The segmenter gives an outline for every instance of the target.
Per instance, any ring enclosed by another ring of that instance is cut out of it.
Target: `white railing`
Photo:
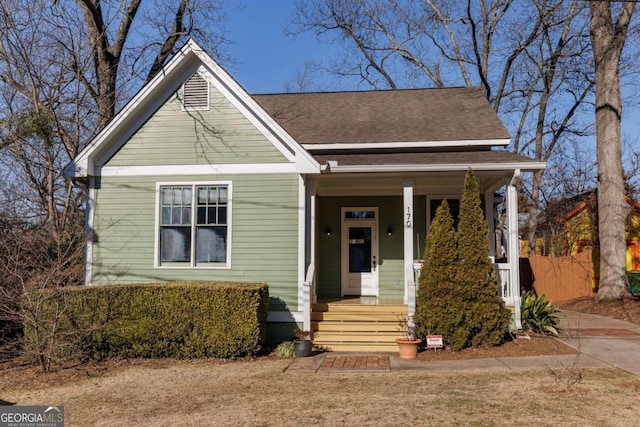
[[[511,275],[511,265],[508,263],[494,263],[497,271],[497,276],[499,287],[499,293],[506,305],[514,305],[513,291],[511,281],[510,279]]]
[[[407,267],[407,273],[406,277],[409,278],[407,285],[407,315],[409,323],[409,326],[413,326],[413,318],[415,314],[416,308],[416,289],[415,272],[413,264],[409,264]]]
[[[315,278],[315,265],[312,261],[308,267],[303,284],[303,326],[305,330],[311,330],[311,304],[317,302]]]

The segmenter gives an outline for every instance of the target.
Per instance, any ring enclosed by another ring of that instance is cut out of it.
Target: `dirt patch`
[[[457,360],[489,358],[515,357],[549,355],[575,354],[576,350],[551,337],[530,335],[528,340],[525,335],[514,340],[505,342],[503,345],[492,347],[469,348],[459,351],[455,351],[448,349],[427,350],[418,354],[418,359],[428,361],[451,360]]]
[[[600,302],[596,302],[594,297],[583,297],[571,300],[554,303],[555,306],[562,309],[605,316],[638,324],[640,324],[640,298],[636,297],[620,301]]]

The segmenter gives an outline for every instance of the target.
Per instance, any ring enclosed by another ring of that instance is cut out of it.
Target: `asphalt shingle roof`
[[[490,105],[479,87],[463,87],[459,88],[390,90],[352,92],[329,92],[252,95],[257,103],[281,125],[295,140],[302,144],[397,142],[414,142],[509,139],[510,135]]]

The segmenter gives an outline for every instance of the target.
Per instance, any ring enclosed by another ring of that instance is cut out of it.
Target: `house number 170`
[[[411,228],[412,227],[412,223],[411,219],[412,215],[410,207],[407,207],[407,211],[406,215],[407,217],[406,226],[407,228]]]

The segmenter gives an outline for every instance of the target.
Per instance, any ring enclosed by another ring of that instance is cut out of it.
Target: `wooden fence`
[[[547,301],[561,301],[593,295],[593,263],[591,251],[588,250],[573,256],[554,257],[535,255],[531,257],[521,259],[521,285],[524,290],[533,288],[537,295],[545,294]]]

